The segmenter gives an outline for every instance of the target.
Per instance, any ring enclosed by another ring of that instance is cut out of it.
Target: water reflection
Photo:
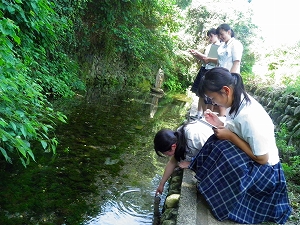
[[[153,118],[155,114],[157,111],[158,107],[158,103],[159,99],[163,97],[163,94],[161,94],[151,93],[152,97],[153,95],[152,100],[150,106],[150,118]]]
[[[174,129],[182,122],[186,109],[186,102],[166,96],[160,98],[152,119],[149,118],[149,110],[153,97],[148,93],[140,93],[136,91],[131,91],[104,95],[93,90],[88,92],[87,96],[78,96],[73,99],[56,101],[54,106],[68,116],[68,123],[57,126],[56,136],[60,142],[55,159],[49,154],[37,154],[42,151],[35,151],[37,164],[32,162],[26,169],[15,165],[9,165],[0,174],[0,224],[10,225],[33,224],[82,225],[116,225],[121,224],[140,225],[152,223],[153,208],[155,191],[168,159],[158,158],[153,150],[153,138],[156,132],[163,127]]]

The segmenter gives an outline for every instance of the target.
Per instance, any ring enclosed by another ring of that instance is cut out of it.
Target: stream
[[[11,225],[26,224],[69,225],[124,225],[128,224],[133,225],[152,224],[155,191],[157,187],[168,159],[157,156],[153,148],[153,139],[156,132],[162,128],[176,129],[183,121],[191,102],[184,94],[161,96],[133,91],[104,94],[91,89],[84,95],[78,95],[71,99],[61,99],[54,102],[54,108],[64,113],[68,118],[68,124],[58,124],[55,133],[59,143],[56,156],[37,149],[34,153],[36,157],[36,162],[31,162],[27,168],[22,167],[19,162],[8,164],[1,159],[0,164],[1,173],[0,196],[0,224]],[[166,195],[165,192],[162,196],[161,205]]]

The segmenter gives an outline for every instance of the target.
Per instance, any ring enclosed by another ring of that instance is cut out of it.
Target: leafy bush
[[[42,0],[30,0],[26,1],[16,0],[14,1],[2,1],[0,4],[0,47],[0,130],[1,137],[0,148],[2,154],[8,162],[12,163],[15,156],[18,156],[24,166],[28,165],[30,159],[35,160],[32,146],[38,142],[41,147],[39,150],[56,153],[56,149],[57,141],[53,134],[54,126],[58,121],[66,122],[66,118],[63,114],[54,111],[47,99],[47,93],[53,96],[70,96],[74,94],[73,90],[80,89],[84,89],[83,83],[78,79],[77,72],[77,64],[67,57],[59,43],[60,39],[59,32],[56,33],[56,27],[62,32],[64,26],[60,26],[61,21],[57,15],[50,7],[48,1]]]
[[[122,83],[123,87],[128,86],[138,86],[140,82],[146,79],[152,83],[154,82],[156,72],[160,67],[164,70],[166,77],[169,75],[166,71],[173,71],[168,62],[174,55],[173,51],[174,39],[170,34],[178,30],[180,13],[174,2],[162,0],[132,1],[125,1],[113,0],[111,1],[89,1],[86,9],[82,18],[83,23],[89,32],[85,33],[78,31],[85,37],[82,39],[89,40],[86,46],[78,43],[79,49],[82,55],[90,55],[94,57],[98,56],[102,59],[101,63],[97,64],[100,68],[95,81],[105,85],[118,84]],[[121,68],[122,70],[123,79],[112,76],[117,71],[110,65],[115,65],[117,61],[124,62],[125,66]]]
[[[276,143],[278,147],[281,156],[283,168],[288,180],[293,180],[296,184],[300,185],[299,180],[298,174],[300,169],[300,158],[297,154],[296,150],[294,146],[288,145],[287,140],[290,135],[289,134],[286,124],[281,124],[279,129],[280,130],[276,132]]]

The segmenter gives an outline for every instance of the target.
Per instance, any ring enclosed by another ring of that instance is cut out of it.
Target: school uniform
[[[208,126],[204,124],[197,120],[190,122],[184,127],[184,133],[186,141],[185,157],[185,161],[191,161],[193,157],[195,157],[199,151],[203,146],[209,137],[213,134],[213,130]],[[179,130],[182,128],[180,127],[177,129]]]
[[[243,50],[243,46],[241,42],[233,37],[227,42],[227,45],[225,42],[221,42],[221,43],[217,51],[218,51],[218,66],[228,69],[230,71],[233,65],[233,62],[237,60],[238,60],[241,62]]]
[[[227,111],[225,127],[235,133],[241,138],[248,142],[254,155],[260,155],[269,154],[269,159],[267,165],[262,165],[254,161],[243,151],[228,140],[219,140],[214,134],[209,138],[201,150],[190,164],[189,168],[195,172],[195,176],[198,181],[197,188],[207,201],[211,209],[214,216],[221,221],[229,219],[238,223],[249,224],[255,224],[265,222],[274,222],[280,224],[284,224],[288,219],[291,213],[292,209],[289,203],[286,182],[281,164],[279,158],[274,135],[274,126],[270,117],[260,104],[250,96],[251,103],[247,103],[242,96],[239,108],[236,113],[230,114],[228,108]]]
[[[201,66],[200,70],[199,70],[197,75],[192,85],[191,90],[194,93],[199,97],[198,89],[202,78],[206,72],[210,69],[214,68],[216,65],[212,63],[204,64],[204,62]],[[207,56],[209,52],[212,45],[213,44],[210,44],[206,47],[204,55],[205,54]],[[204,98],[204,103],[207,104],[212,104],[211,100],[207,98]],[[214,44],[215,45],[220,45],[220,43],[219,41]]]

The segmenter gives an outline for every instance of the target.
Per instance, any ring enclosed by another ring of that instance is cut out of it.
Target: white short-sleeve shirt
[[[210,136],[213,134],[213,129],[208,126],[196,120],[187,124],[184,130],[186,141],[186,150],[185,155],[186,161],[191,161],[193,157],[197,155],[197,154]]]
[[[246,103],[243,96],[241,98],[242,100],[239,108],[237,112],[229,115],[230,108],[226,110],[227,113],[226,118],[225,127],[232,131],[249,144],[253,154],[258,156],[263,155],[269,153],[269,158],[268,163],[271,165],[276,165],[279,161],[278,149],[276,145],[275,135],[274,130],[274,125],[272,120],[263,107],[252,97],[248,95],[252,103]]]
[[[233,62],[237,60],[241,61],[242,57],[243,50],[243,46],[241,42],[232,37],[228,42],[226,45],[225,42],[223,42],[221,43],[219,48],[218,49],[218,63],[220,67],[223,67],[229,70],[230,71],[233,65]]]

